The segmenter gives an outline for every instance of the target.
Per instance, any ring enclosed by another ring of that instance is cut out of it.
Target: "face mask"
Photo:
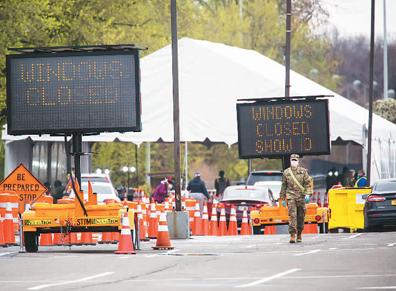
[[[296,167],[298,166],[299,162],[297,161],[291,161],[291,167],[295,168]]]

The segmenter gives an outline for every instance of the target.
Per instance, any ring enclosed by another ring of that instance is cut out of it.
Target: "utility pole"
[[[375,26],[375,0],[371,0],[371,24],[370,47],[370,58],[369,71],[370,69],[369,76],[369,111],[368,134],[368,142],[367,165],[367,177],[368,183],[370,186],[371,178],[371,169],[372,137],[372,125],[373,119],[372,121],[373,111],[373,87],[374,71],[373,73],[374,65],[374,52],[375,46],[374,48]]]
[[[291,12],[292,8],[292,4],[291,0],[287,0],[286,15],[286,36],[285,57],[285,97],[290,97],[290,70],[291,38],[291,18],[292,14]],[[290,162],[287,155],[282,156],[282,166],[283,170],[284,170],[290,166]]]
[[[181,178],[180,155],[180,124],[179,101],[179,93],[178,70],[178,49],[177,26],[177,5],[176,0],[171,0],[171,27],[172,49],[172,66],[173,88],[173,113],[174,135],[174,160],[175,182],[175,201],[176,211],[181,211],[181,187],[180,182]]]
[[[388,98],[388,59],[387,40],[387,32],[386,13],[387,15],[386,6],[386,0],[383,0],[383,75],[383,98],[386,99]]]

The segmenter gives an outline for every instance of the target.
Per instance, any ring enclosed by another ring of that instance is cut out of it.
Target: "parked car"
[[[236,211],[238,226],[242,225],[241,224],[243,212],[246,208],[249,216],[251,210],[262,207],[264,205],[275,205],[275,200],[271,193],[266,188],[262,188],[253,186],[243,185],[245,186],[230,186],[225,189],[223,196],[220,202],[225,205],[226,218],[228,222],[231,210],[231,207],[236,207]],[[220,214],[220,210],[218,207],[218,217]]]
[[[260,187],[267,188],[270,193],[271,191],[271,193],[276,200],[280,197],[280,192],[282,181],[282,172],[280,171],[254,171],[249,174],[246,185],[253,185],[257,187]]]
[[[371,194],[367,196],[364,207],[364,222],[366,231],[376,231],[380,230],[385,226],[396,226],[396,179],[386,179],[377,181],[373,186]]]
[[[111,199],[120,202],[120,200],[118,196],[116,191],[111,183],[105,182],[91,182],[92,187],[94,193],[97,193],[97,201],[99,202],[103,202],[108,199]],[[84,200],[88,200],[88,182],[82,182],[82,184],[81,188],[84,192]],[[69,195],[70,199],[75,197],[74,191],[71,191]]]

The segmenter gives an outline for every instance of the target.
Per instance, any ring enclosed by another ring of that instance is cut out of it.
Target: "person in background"
[[[201,176],[199,172],[196,172],[193,179],[188,183],[187,190],[190,191],[190,197],[198,201],[200,209],[201,215],[202,216],[203,207],[204,201],[209,199],[210,198],[206,188],[205,183],[201,180],[200,176]]]
[[[153,194],[152,197],[153,201],[159,203],[163,203],[165,199],[168,195],[168,192],[171,186],[170,181],[168,181],[168,178],[166,178],[160,182],[155,189]]]
[[[349,171],[348,167],[343,167],[341,178],[341,181],[340,181],[343,187],[348,187],[349,183],[348,181],[349,179]]]
[[[337,185],[339,181],[339,174],[335,167],[329,170],[326,179],[326,191],[327,191],[335,185]]]
[[[230,182],[229,179],[225,178],[225,174],[224,170],[220,170],[219,172],[219,176],[215,181],[215,186],[216,194],[215,198],[218,200],[220,200],[223,194],[225,189],[229,186],[230,186]]]
[[[368,185],[368,183],[367,178],[363,169],[362,169],[358,171],[358,174],[354,187],[359,188],[363,187],[367,187]]]

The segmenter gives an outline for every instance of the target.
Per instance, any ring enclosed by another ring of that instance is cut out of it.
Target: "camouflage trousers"
[[[302,233],[302,232],[304,228],[305,212],[306,212],[305,199],[304,197],[303,197],[295,199],[293,198],[287,200],[288,207],[289,225],[289,233],[291,234]]]

